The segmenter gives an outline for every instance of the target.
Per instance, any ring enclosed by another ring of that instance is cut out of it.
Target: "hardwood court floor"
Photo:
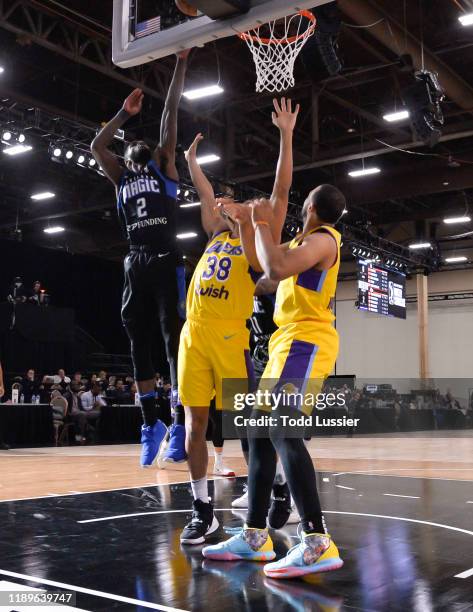
[[[187,465],[182,464],[161,471],[155,468],[144,470],[139,467],[139,445],[110,445],[103,446],[21,449],[0,452],[0,500],[18,499],[69,494],[176,483],[188,481]],[[309,443],[309,449],[318,470],[335,473],[360,473],[423,478],[435,478],[473,481],[473,431],[451,431],[453,432],[404,434],[400,436],[360,436],[352,438],[332,437],[322,437],[314,439]],[[240,477],[247,472],[238,441],[228,441],[225,446],[226,464]],[[214,463],[211,458],[209,476]]]

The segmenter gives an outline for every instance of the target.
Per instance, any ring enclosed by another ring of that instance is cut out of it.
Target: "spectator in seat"
[[[115,401],[119,404],[132,404],[133,402],[131,394],[129,390],[125,386],[123,379],[117,379],[115,389]]]
[[[106,398],[112,402],[116,402],[116,377],[114,376],[110,376],[108,381],[108,385],[105,391],[105,394]]]
[[[54,385],[59,385],[64,392],[71,381],[70,377],[66,376],[65,370],[61,368],[61,370],[60,368],[55,376],[54,374],[53,381]]]
[[[68,403],[68,413],[74,425],[76,442],[81,443],[86,443],[85,433],[87,424],[87,418],[86,414],[82,409],[81,398],[79,397],[83,394],[82,390],[81,383],[73,380],[68,387],[67,391],[63,394]]]
[[[80,430],[80,435],[85,438],[86,427],[88,423],[93,425],[98,424],[101,412],[101,408],[107,404],[101,394],[102,390],[100,384],[95,383],[90,391],[83,392],[80,396],[80,408],[85,416],[80,416],[78,419]]]
[[[24,395],[24,399],[25,403],[32,403],[33,396],[39,395],[40,387],[40,383],[36,380],[35,375],[35,370],[31,368],[26,372],[25,376],[22,380],[22,391]]]
[[[35,281],[33,285],[31,293],[28,298],[28,302],[37,306],[41,305],[41,282],[39,281]]]
[[[101,370],[98,374],[97,380],[100,384],[103,391],[107,390],[108,384],[108,376],[106,371],[105,370]]]
[[[0,364],[0,402],[3,397],[5,392],[4,385],[3,375],[3,371],[1,363]],[[1,428],[0,430],[0,450],[9,450],[9,446],[3,441]]]

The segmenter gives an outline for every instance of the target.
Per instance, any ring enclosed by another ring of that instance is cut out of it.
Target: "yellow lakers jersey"
[[[231,231],[223,231],[211,239],[194,272],[187,296],[187,316],[192,319],[218,319],[245,322],[251,316],[253,309],[253,297],[256,281],[259,275],[252,270],[243,252],[240,238],[231,238]]]
[[[331,226],[322,226],[310,231],[307,235],[323,230],[328,232],[335,238],[337,245],[337,261],[329,270],[319,271],[312,268],[299,274],[287,278],[280,282],[277,292],[274,319],[275,323],[280,327],[299,321],[312,321],[324,324],[332,324],[335,318],[331,308],[333,299],[335,295],[340,261],[340,254],[341,234]],[[293,249],[298,247],[305,236],[298,236],[290,244],[289,248]]]

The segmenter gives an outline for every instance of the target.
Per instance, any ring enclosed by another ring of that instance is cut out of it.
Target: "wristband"
[[[254,223],[255,227],[260,226],[265,226],[269,227],[269,223],[266,221],[257,221]]]

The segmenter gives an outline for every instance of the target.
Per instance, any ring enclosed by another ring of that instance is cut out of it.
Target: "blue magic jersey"
[[[163,252],[176,250],[176,215],[178,183],[164,175],[156,163],[152,160],[144,168],[141,173],[135,173],[127,170],[123,175],[119,188],[117,205],[119,217],[131,246],[147,246]]]

